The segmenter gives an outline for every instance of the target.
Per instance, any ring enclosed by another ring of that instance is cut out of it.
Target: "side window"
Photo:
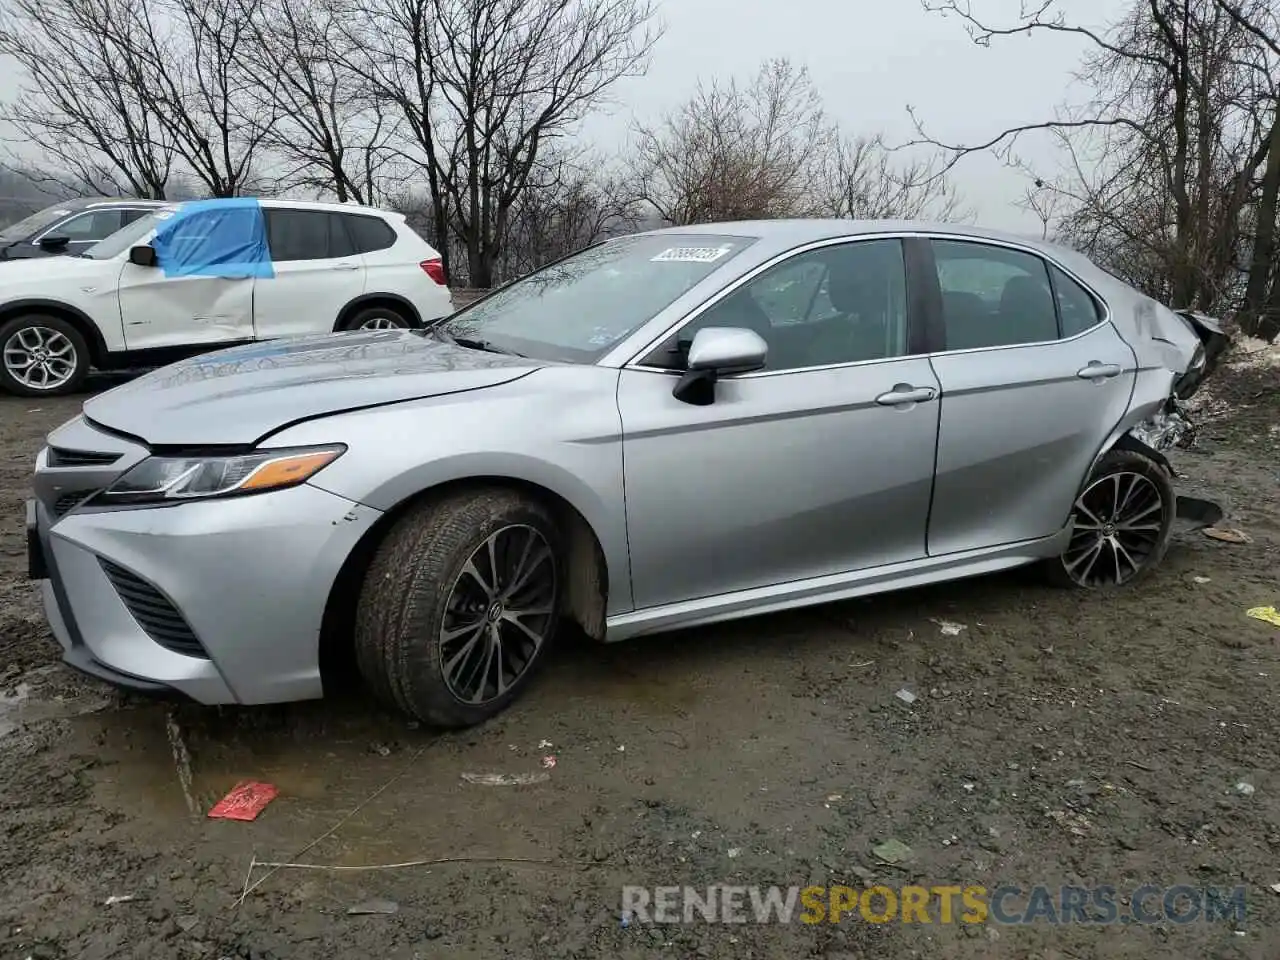
[[[848,242],[801,253],[761,273],[681,328],[670,342],[658,348],[645,363],[671,368],[681,366],[684,351],[699,329],[710,327],[744,327],[759,333],[768,345],[766,370],[785,370],[905,356],[907,341],[906,282],[901,242],[897,238]]]
[[[1102,320],[1102,310],[1094,297],[1058,267],[1050,265],[1061,324],[1062,337],[1071,337],[1097,325]]]
[[[59,224],[46,232],[50,236],[57,235],[66,236],[73,242],[95,242],[105,238],[120,229],[123,224],[120,210],[107,210],[103,209],[78,215]]]
[[[396,241],[397,237],[395,231],[384,221],[376,217],[356,214],[340,214],[344,219],[355,246],[354,252],[363,254],[390,248]]]
[[[345,223],[345,216],[337,213],[329,213],[325,215],[328,226],[328,255],[332,258],[338,258],[352,256],[357,252]]]
[[[269,208],[264,211],[266,216],[269,245],[273,262],[329,259],[330,227],[328,215],[324,212],[298,209]]]
[[[835,313],[826,291],[826,269],[818,262],[797,257],[797,261],[780,267],[766,282],[752,284],[751,295],[768,315],[772,324],[777,325],[806,322],[812,319],[828,317]]]
[[[166,241],[172,257],[179,262],[186,262],[200,258],[200,251],[206,249],[217,226],[217,219],[211,212],[192,214],[171,228]]]
[[[933,240],[932,244],[941,288],[947,350],[959,350],[1051,341],[1059,338],[1057,317],[1045,262],[1036,256],[1015,250],[968,241]]]

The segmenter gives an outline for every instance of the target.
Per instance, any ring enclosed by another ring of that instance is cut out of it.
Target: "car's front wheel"
[[[33,314],[14,318],[0,326],[0,386],[11,393],[23,396],[55,396],[73,392],[80,387],[88,374],[90,365],[89,349],[84,336],[74,325],[58,316]]]
[[[1167,469],[1133,450],[1113,449],[1102,457],[1090,475],[1073,507],[1073,533],[1069,544],[1060,557],[1046,564],[1050,579],[1062,586],[1091,589],[1123,587],[1139,581],[1160,563],[1167,549],[1176,513],[1176,495]]]
[[[562,540],[553,516],[541,503],[507,489],[484,489],[463,492],[413,508],[393,526],[375,553],[357,604],[355,653],[361,674],[379,699],[435,727],[467,727],[495,716],[523,692],[556,633],[562,585]]]

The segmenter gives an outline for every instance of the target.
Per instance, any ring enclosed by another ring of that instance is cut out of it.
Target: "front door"
[[[259,281],[255,291],[254,312],[255,335],[259,339],[332,332],[343,308],[365,291],[365,268],[362,256],[354,252],[355,248],[339,213],[297,208],[266,207],[264,211],[274,271],[273,279]]]
[[[1087,472],[1105,440],[1127,410],[1136,370],[1134,353],[1107,321],[1100,303],[1064,271],[1028,251],[967,241],[936,240],[932,242],[943,307],[946,348],[931,358],[942,389],[936,480],[927,541],[931,556],[1048,537],[1063,528]]]
[[[923,557],[937,430],[937,382],[926,357],[914,356],[913,311],[909,311],[901,242],[891,238],[842,243],[802,252],[765,271],[697,315],[642,362],[621,372],[618,396],[624,440],[626,510],[635,604],[640,609]],[[693,407],[671,396],[676,377],[661,370],[698,329],[711,326],[751,328],[762,334],[770,347],[765,371],[719,381],[714,404]]]
[[[137,350],[211,346],[249,341],[253,336],[253,299],[256,280],[251,276],[207,276],[179,271],[172,273],[160,266],[139,266],[125,260],[120,275],[118,296],[126,348],[132,352]],[[203,247],[212,231],[228,229],[226,212],[211,211],[192,213],[176,224],[167,237],[168,248],[176,251]]]

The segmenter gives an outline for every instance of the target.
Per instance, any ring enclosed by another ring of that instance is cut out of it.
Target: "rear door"
[[[343,214],[331,211],[266,206],[264,212],[275,277],[257,280],[253,307],[255,336],[259,339],[332,332],[342,309],[365,290],[365,270],[363,258],[357,252],[343,222]]]
[[[936,438],[938,385],[916,334],[914,298],[908,297],[901,240],[868,238],[797,253],[766,270],[703,310],[643,359],[620,374],[618,400],[623,425],[627,524],[635,606],[651,607],[923,557]],[[770,345],[765,371],[720,380],[712,404],[696,407],[673,398],[672,356],[700,329],[718,326],[756,329]]]
[[[936,238],[931,243],[946,340],[930,359],[942,388],[936,478],[927,536],[930,556],[1048,537],[1063,528],[1084,478],[1100,448],[1128,407],[1136,370],[1135,355],[1106,319],[1104,306],[1080,282],[1031,251],[999,244]]]

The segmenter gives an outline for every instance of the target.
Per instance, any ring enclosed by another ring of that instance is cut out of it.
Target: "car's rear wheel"
[[[32,314],[15,318],[0,326],[0,387],[14,394],[25,396],[55,396],[73,392],[81,386],[88,374],[90,365],[89,347],[82,333],[72,324],[58,316]]]
[[[1123,588],[1142,579],[1161,562],[1167,550],[1176,511],[1176,495],[1166,468],[1138,453],[1127,450],[1112,450],[1100,459],[1073,506],[1074,527],[1071,541],[1061,556],[1046,565],[1050,579],[1062,586],[1091,589]]]
[[[357,311],[344,325],[345,330],[408,329],[413,325],[409,317],[403,312],[388,306],[374,306]]]
[[[379,699],[435,727],[468,727],[496,715],[522,693],[554,638],[557,626],[562,579],[562,540],[552,514],[537,501],[505,489],[468,491],[414,508],[396,523],[376,551],[358,601],[354,647],[360,672]]]

